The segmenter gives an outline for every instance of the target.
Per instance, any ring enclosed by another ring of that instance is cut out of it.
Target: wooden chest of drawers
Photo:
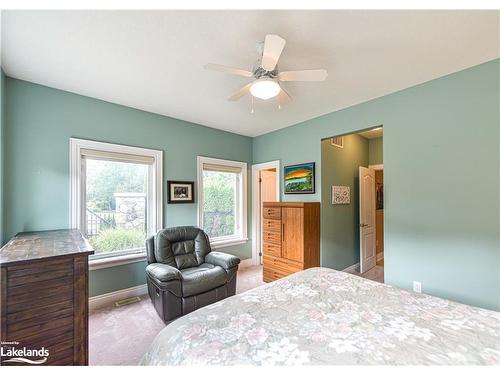
[[[263,256],[263,281],[268,282],[278,279],[307,268],[319,266],[320,260],[319,250],[320,236],[320,205],[316,202],[266,202],[263,206],[263,242],[262,246]]]
[[[41,350],[42,348],[48,350],[48,355],[25,357],[31,360],[42,361],[48,365],[88,365],[88,256],[94,252],[88,243],[77,230],[59,230],[53,231],[20,233],[0,250],[1,289],[1,337],[3,352],[7,353],[11,349]],[[1,357],[2,365],[22,364],[11,359],[20,357],[8,355]]]

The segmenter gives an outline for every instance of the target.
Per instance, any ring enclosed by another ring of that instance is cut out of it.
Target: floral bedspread
[[[312,268],[213,304],[178,319],[161,331],[141,361],[142,365],[338,365],[375,364],[379,365],[438,364],[500,364],[500,313],[461,304],[423,294],[418,294],[326,268]]]

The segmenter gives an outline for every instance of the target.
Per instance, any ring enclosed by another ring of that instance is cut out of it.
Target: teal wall
[[[175,119],[133,109],[6,77],[7,90],[5,136],[9,141],[5,143],[4,202],[6,239],[21,231],[67,228],[69,224],[69,138],[73,137],[164,150],[164,181],[171,179],[196,181],[197,155],[207,156],[242,161],[252,164],[252,139]],[[145,261],[122,266],[92,271],[90,275],[90,296],[130,287],[144,283]],[[196,225],[196,204],[166,205],[166,191],[164,191],[164,226]],[[244,259],[251,257],[251,241],[244,245],[224,248],[227,252],[235,254]],[[250,234],[251,219],[249,215],[248,225]],[[249,187],[249,208],[251,192]]]
[[[246,161],[257,163],[279,159],[283,165],[314,161],[317,165],[316,195],[282,195],[283,200],[322,201],[321,139],[384,124],[385,247],[385,277],[389,284],[410,288],[413,280],[421,280],[424,292],[492,309],[500,309],[500,149],[500,59],[490,62],[392,94],[252,139],[12,79],[7,78],[3,145],[4,215],[4,240],[19,231],[68,227],[68,140],[71,136],[165,150],[165,179],[196,180],[196,154]],[[91,296],[143,283],[144,262],[91,272]],[[196,223],[196,205],[165,205],[165,226]],[[250,243],[225,250],[249,258]],[[322,238],[322,258],[328,259],[329,244]],[[330,265],[339,269],[344,266],[339,263]]]
[[[321,183],[322,187],[321,234],[324,249],[321,253],[321,264],[326,267],[342,269],[359,262],[359,166],[369,166],[369,140],[359,135],[354,134],[344,136],[344,148],[333,147],[329,139],[323,140],[321,144]],[[351,192],[351,203],[346,205],[332,205],[332,185],[350,186]]]
[[[380,125],[384,126],[384,150],[385,280],[389,284],[411,289],[413,280],[422,281],[423,292],[492,309],[500,309],[500,245],[499,241],[500,183],[500,95],[499,91],[500,60],[493,61],[367,102],[255,138],[253,144],[253,161],[258,163],[279,159],[283,165],[315,161],[317,165],[317,192],[313,195],[283,195],[283,200],[321,201],[322,197],[321,178],[321,139]],[[328,244],[322,238],[322,255],[329,252]],[[345,265],[337,264],[334,268],[340,269]],[[329,202],[322,201],[322,208]]]
[[[369,139],[369,145],[368,143],[369,151],[369,165],[374,165],[383,164],[383,137],[379,137],[377,138]]]

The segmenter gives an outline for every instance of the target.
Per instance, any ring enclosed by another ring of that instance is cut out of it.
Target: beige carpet
[[[89,315],[89,365],[136,365],[155,337],[166,326],[158,316],[147,295],[141,297],[141,301],[136,303],[116,308],[106,308],[94,311]],[[238,271],[237,290],[238,294],[264,284],[262,280],[262,266],[255,266],[242,269]],[[384,270],[383,261],[374,268],[362,275],[355,271],[351,273],[376,281],[384,283]]]
[[[89,365],[136,365],[160,330],[166,326],[158,316],[147,295],[141,297],[142,301],[117,308],[107,308],[91,312],[89,319]],[[238,271],[237,289],[238,294],[263,284],[261,266],[253,266]]]
[[[362,274],[360,274],[358,270],[349,272],[351,273],[362,277],[368,279],[382,283],[384,283],[384,264],[383,260],[379,262],[378,261],[376,266],[366,272]]]

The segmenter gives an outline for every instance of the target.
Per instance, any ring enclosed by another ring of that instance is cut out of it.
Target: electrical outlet
[[[413,291],[419,293],[421,293],[422,289],[421,288],[421,282],[419,281],[413,281]]]

